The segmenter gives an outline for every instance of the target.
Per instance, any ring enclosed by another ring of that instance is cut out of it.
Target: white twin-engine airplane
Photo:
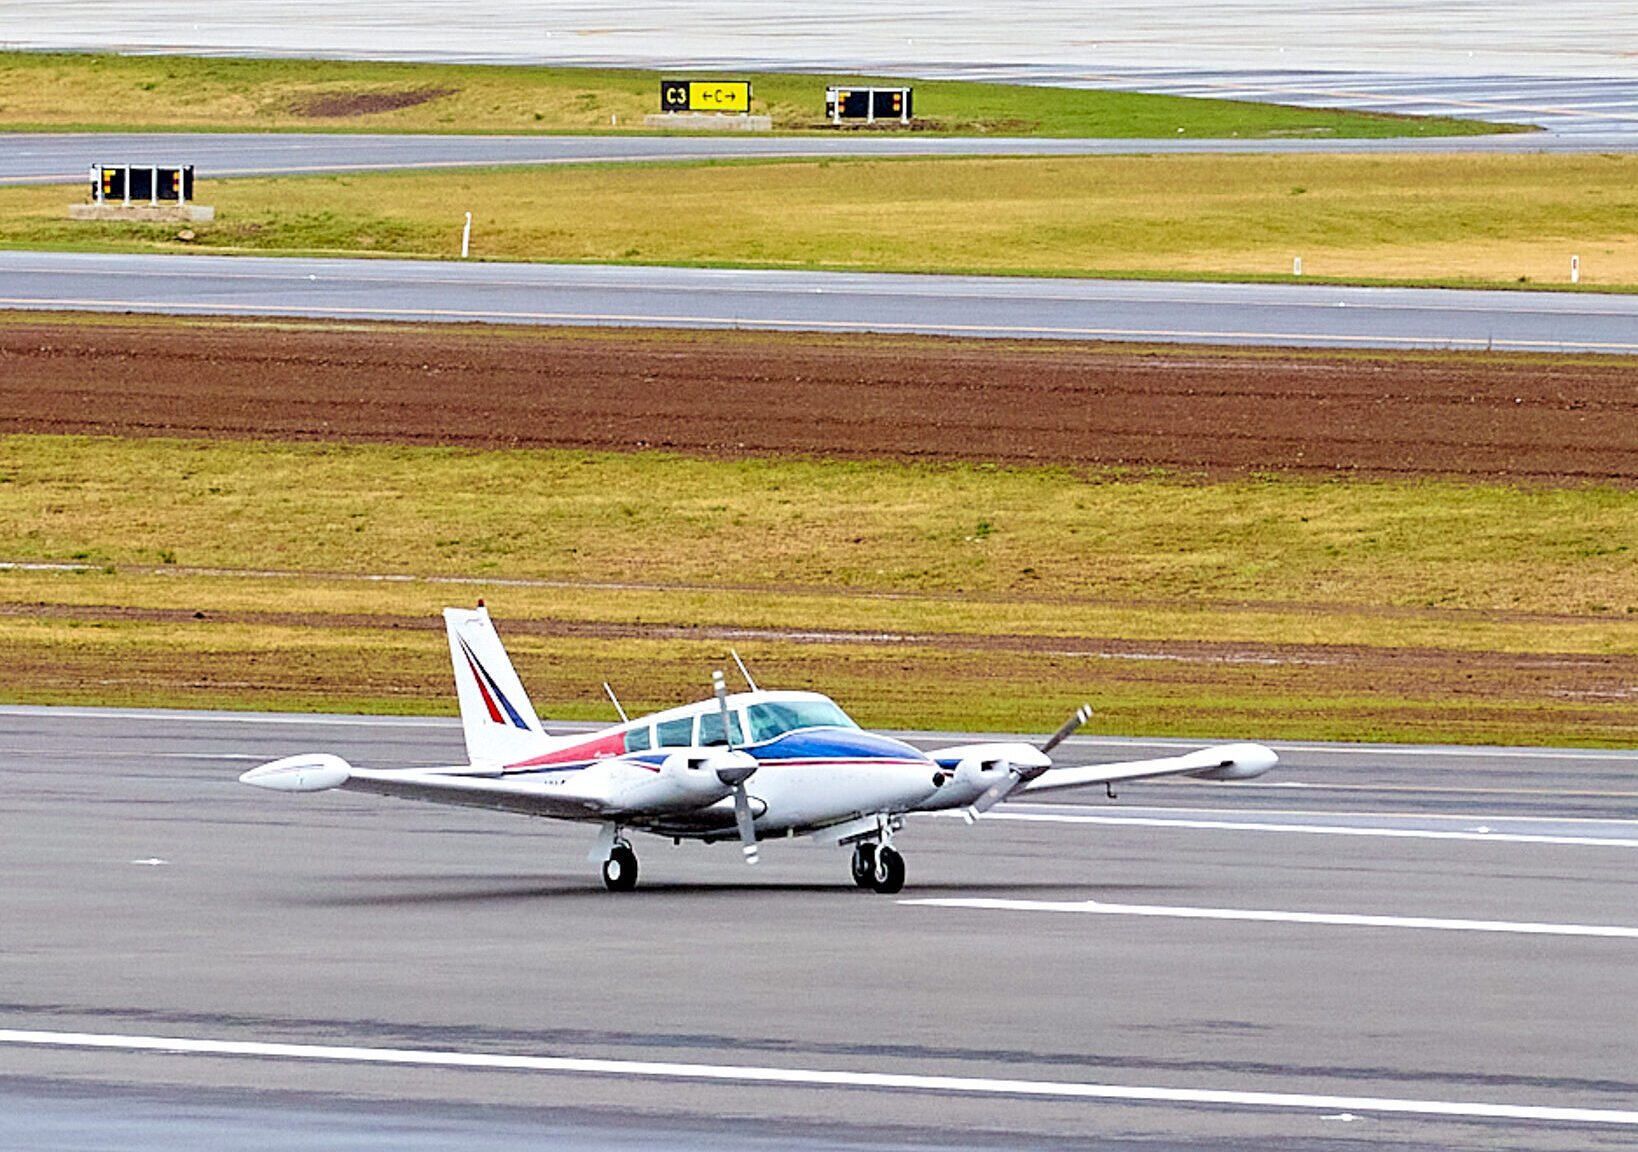
[[[1234,781],[1258,776],[1277,763],[1272,750],[1249,742],[1214,746],[1171,758],[1053,769],[1048,753],[1090,718],[1085,706],[1039,746],[1018,742],[969,744],[924,752],[898,739],[863,731],[830,698],[813,692],[760,690],[740,663],[750,691],[729,694],[717,671],[714,698],[646,716],[621,723],[590,734],[551,736],[544,730],[482,604],[476,610],[444,609],[469,762],[466,766],[385,770],[357,769],[335,754],[300,754],[265,764],[240,776],[241,782],[278,791],[311,792],[333,788],[602,824],[601,834],[587,859],[602,859],[603,882],[613,891],[635,888],[639,863],[624,833],[631,829],[680,840],[740,840],[747,863],[756,863],[759,837],[807,835],[853,848],[851,868],[854,883],[887,894],[902,889],[906,867],[893,842],[908,813],[965,809],[969,820],[1014,795],[1172,775]]]

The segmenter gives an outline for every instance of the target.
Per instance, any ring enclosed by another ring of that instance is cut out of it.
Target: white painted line
[[[1457,1118],[1517,1120],[1567,1124],[1638,1126],[1638,1111],[1593,1108],[1177,1088],[947,1076],[480,1053],[34,1031],[0,1030],[0,1044],[219,1056],[647,1078],[1034,1097],[1044,1097],[1366,1113],[1386,1113]]]
[[[1638,848],[1638,838],[1630,838],[1422,829],[1200,819],[1051,814],[1013,811],[989,811],[982,819],[1045,823],[1101,825],[1361,837],[1551,845]]]
[[[924,898],[899,900],[901,905],[985,910],[1041,912],[1339,926],[1456,931],[1509,934],[1626,939],[1638,940],[1638,927],[1473,920],[1338,913],[1111,904],[1094,901],[1041,901],[989,898]]]

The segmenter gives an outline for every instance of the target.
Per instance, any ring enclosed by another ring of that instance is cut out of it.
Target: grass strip
[[[764,686],[824,690],[868,726],[1042,733],[1085,699],[1097,709],[1094,731],[1207,739],[1235,738],[1617,746],[1638,740],[1633,711],[1587,690],[1567,693],[1556,676],[1550,688],[1508,666],[1407,667],[1394,662],[1103,660],[1065,654],[746,639],[732,641]],[[209,612],[179,621],[79,620],[63,609],[17,606],[0,616],[8,658],[0,676],[0,702],[453,715],[447,645],[436,615],[411,628],[353,620],[331,628],[315,620],[266,623],[214,619]],[[730,667],[724,639],[559,637],[534,634],[528,620],[505,614],[500,625],[520,674],[544,717],[612,722],[616,717],[600,686],[612,682],[629,711],[650,710],[701,697],[712,668]]]
[[[1626,625],[1638,617],[1638,494],[1608,488],[1528,489],[1429,481],[1345,481],[1266,477],[1216,484],[1045,468],[776,460],[719,461],[665,455],[40,436],[0,437],[0,550],[8,560],[461,576],[714,588],[833,590],[875,595],[913,593],[973,598],[969,612],[989,617],[985,600],[1186,603],[1234,601],[1392,609],[1432,608],[1559,615]]]
[[[217,208],[216,222],[188,226],[68,220],[67,200],[85,196],[50,187],[0,189],[0,247],[35,249],[351,255],[457,259],[466,211],[472,211],[471,253],[477,259],[917,272],[1292,280],[1293,260],[1301,257],[1303,279],[1371,283],[1568,287],[1572,254],[1579,257],[1584,289],[1629,290],[1638,285],[1638,156],[1625,155],[1195,156],[853,160],[582,166],[341,175],[202,182],[199,197]]]
[[[1429,482],[1352,482],[1262,478],[1222,484],[1036,469],[785,461],[707,461],[658,455],[16,436],[0,439],[0,553],[10,564],[65,564],[73,571],[0,568],[0,698],[8,701],[431,712],[452,708],[438,607],[488,597],[542,708],[562,718],[605,718],[604,678],[635,708],[688,700],[733,645],[772,683],[831,691],[869,724],[1035,731],[1090,697],[1102,731],[1176,735],[1584,744],[1630,743],[1638,731],[1627,697],[1638,651],[1637,495],[1598,488],[1535,490]]]
[[[640,132],[645,114],[658,113],[660,80],[677,76],[656,71],[285,59],[249,59],[0,52],[0,130],[155,131],[308,131],[461,133]],[[1338,138],[1467,135],[1526,129],[1443,117],[1414,117],[1115,92],[962,82],[775,73],[687,74],[682,78],[751,80],[754,113],[771,116],[776,131],[836,133],[824,118],[824,93],[828,84],[914,85],[917,132],[1072,137],[1298,137]],[[899,131],[898,125],[880,125],[870,131]]]

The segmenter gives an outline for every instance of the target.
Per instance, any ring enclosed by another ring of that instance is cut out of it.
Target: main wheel
[[[850,863],[851,874],[855,884],[862,888],[874,886],[873,875],[876,865],[876,847],[873,843],[863,842],[856,845]]]
[[[621,844],[615,846],[603,864],[602,871],[606,887],[611,891],[632,891],[636,886],[638,874],[638,863],[636,855],[629,846]]]
[[[875,867],[870,878],[872,887],[877,893],[890,894],[899,892],[904,884],[906,872],[902,856],[894,849],[884,845],[876,853]]]

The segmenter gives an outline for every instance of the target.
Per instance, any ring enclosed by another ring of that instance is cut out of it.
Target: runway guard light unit
[[[214,207],[192,203],[195,192],[195,170],[192,165],[170,164],[92,164],[90,168],[90,202],[68,205],[70,219],[86,221],[208,222],[214,220]]]
[[[859,88],[832,86],[826,91],[826,114],[833,124],[839,125],[843,119],[862,119],[872,124],[879,120],[897,120],[902,124],[909,125],[912,114],[912,89],[908,87],[894,88],[863,87]]]
[[[91,165],[91,190],[93,202],[101,206],[114,199],[129,207],[135,201],[147,200],[150,205],[157,206],[164,202],[180,206],[194,198],[194,167],[190,165],[127,165]]]

